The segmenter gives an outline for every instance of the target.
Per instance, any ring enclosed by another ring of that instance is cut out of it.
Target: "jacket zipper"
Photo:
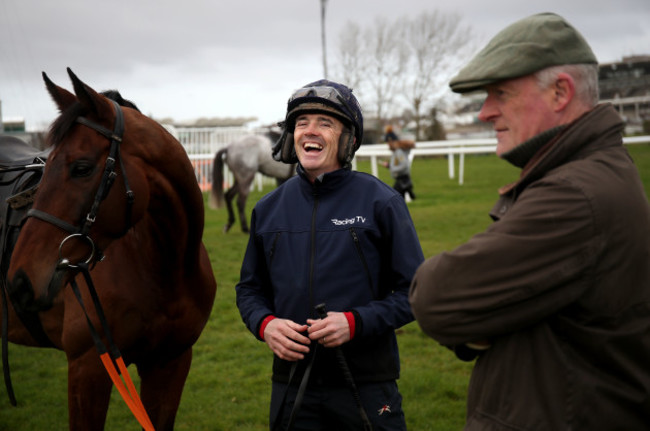
[[[311,316],[315,317],[314,310],[314,305],[313,279],[314,271],[315,255],[316,247],[315,242],[316,220],[317,209],[319,204],[319,197],[315,192],[314,197],[315,199],[312,213],[311,226],[311,236],[310,259],[309,282],[309,290],[310,310],[309,312]]]
[[[349,230],[356,249],[361,261],[368,280],[368,286],[370,290],[372,299],[377,299],[373,291],[372,286],[372,279],[370,271],[366,260],[361,247],[360,240],[354,228],[350,228]]]
[[[277,232],[272,243],[269,253],[269,265],[270,267],[273,262],[273,260],[276,246],[278,241],[281,234],[281,232]]]

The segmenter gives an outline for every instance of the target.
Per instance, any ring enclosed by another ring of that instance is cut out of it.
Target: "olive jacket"
[[[600,105],[570,124],[536,153],[524,167],[518,182],[500,189],[500,198],[490,214],[495,221],[488,229],[452,251],[429,258],[417,270],[408,296],[415,316],[423,331],[467,360],[468,346],[487,339],[491,346],[478,354],[468,390],[466,431],[537,430],[648,430],[650,426],[650,207],[635,165],[622,144],[623,123],[611,105]]]

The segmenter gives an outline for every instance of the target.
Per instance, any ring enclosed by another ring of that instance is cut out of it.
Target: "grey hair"
[[[564,65],[553,66],[537,71],[534,75],[540,88],[547,88],[554,83],[560,73],[566,73],[572,77],[575,83],[576,97],[579,101],[590,107],[596,106],[599,100],[598,77],[598,64],[568,64]]]

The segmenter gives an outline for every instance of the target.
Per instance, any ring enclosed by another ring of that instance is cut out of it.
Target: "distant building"
[[[24,118],[20,117],[8,117],[2,119],[2,126],[1,130],[5,133],[9,134],[14,133],[23,133],[26,131],[25,126],[25,122]]]
[[[608,102],[613,104],[627,123],[627,133],[650,133],[650,130],[644,130],[644,123],[650,123],[650,56],[625,57],[619,62],[599,65],[599,82],[600,98],[602,102]]]
[[[237,117],[233,118],[229,117],[225,118],[220,117],[204,118],[182,121],[176,121],[170,118],[156,119],[159,123],[181,128],[203,128],[226,127],[245,127],[249,124],[257,121],[257,117]]]
[[[2,112],[2,105],[0,100],[0,135],[7,135],[16,137],[37,148],[43,149],[45,146],[45,132],[27,132],[25,126],[25,119],[22,117],[3,117]]]
[[[601,103],[612,103],[626,122],[626,134],[650,134],[650,55],[638,56],[624,57],[622,61],[613,63],[601,64],[599,68],[599,90]],[[477,117],[485,95],[474,93],[463,97],[460,107],[444,117],[444,120],[448,138],[483,138],[487,136],[494,136],[491,126],[480,122]]]
[[[650,96],[650,55],[646,56],[640,56],[624,57],[622,61],[613,63],[601,64],[599,68],[599,87],[601,100],[620,98],[626,98]]]

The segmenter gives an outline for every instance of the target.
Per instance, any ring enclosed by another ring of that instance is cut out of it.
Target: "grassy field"
[[[208,249],[218,284],[218,292],[211,317],[204,332],[195,347],[193,364],[186,385],[176,424],[176,430],[209,431],[242,430],[268,430],[267,415],[270,394],[270,372],[272,355],[264,344],[255,340],[242,323],[235,305],[235,287],[247,239],[240,231],[238,223],[228,235],[221,232],[226,220],[225,210],[207,210],[204,240]],[[497,196],[497,188],[516,179],[519,171],[494,156],[471,156],[466,158],[464,186],[447,177],[447,161],[443,159],[415,159],[413,166],[413,177],[417,198],[409,206],[426,257],[453,248],[484,229],[491,222],[487,214]],[[399,383],[404,399],[404,408],[410,430],[460,431],[464,423],[466,390],[472,364],[458,361],[450,352],[422,334],[415,322],[400,329],[398,337],[401,351],[402,375]],[[67,395],[66,382],[67,366],[63,352],[47,349],[36,349],[10,344],[10,357],[12,376],[19,406],[11,407],[2,387],[0,391],[0,431],[33,430],[67,430]],[[137,423],[114,390],[106,430],[140,430]],[[646,190],[650,192],[650,145],[629,147],[643,178]],[[267,191],[253,192],[248,203],[249,209]],[[387,170],[381,170],[380,179],[392,184]],[[361,162],[359,170],[369,171],[369,166]],[[130,374],[136,376],[135,367],[130,367]]]

